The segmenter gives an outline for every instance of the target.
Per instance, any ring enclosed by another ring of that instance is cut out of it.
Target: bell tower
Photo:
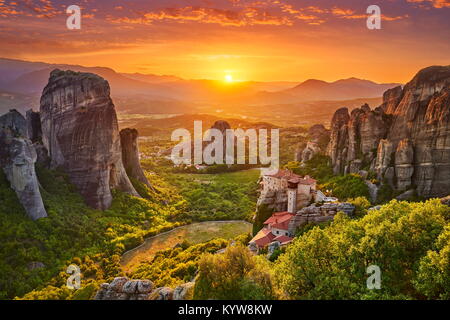
[[[287,211],[290,213],[294,213],[295,214],[297,210],[297,198],[298,186],[299,182],[298,179],[292,179],[288,181],[287,197],[288,196],[288,207]]]

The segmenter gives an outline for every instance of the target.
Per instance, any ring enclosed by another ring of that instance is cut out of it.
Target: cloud
[[[211,23],[226,26],[242,26],[265,25],[292,25],[292,21],[288,17],[273,14],[266,10],[256,7],[250,7],[237,10],[221,9],[217,8],[201,7],[188,6],[179,8],[165,8],[160,10],[147,12],[138,17],[133,18],[129,17],[110,18],[110,22],[119,23],[144,24],[152,24],[156,21],[173,21],[182,23],[187,22]]]
[[[354,10],[335,7],[333,7],[331,11],[331,13],[335,16],[339,18],[352,20],[353,19],[367,19],[370,15],[365,13],[361,14],[356,13]],[[385,21],[393,21],[410,18],[408,14],[407,14],[395,16],[390,16],[382,14],[381,19]]]
[[[416,3],[423,4],[427,3],[434,7],[435,8],[450,8],[450,1],[448,0],[407,0],[407,2],[412,3]]]
[[[33,0],[11,1],[7,3],[3,0],[0,3],[0,16],[6,17],[11,16],[34,16],[38,18],[52,18],[63,11],[56,9],[51,0]]]

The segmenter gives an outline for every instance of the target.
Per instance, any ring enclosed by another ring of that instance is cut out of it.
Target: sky
[[[382,82],[407,82],[421,68],[432,65],[450,65],[450,0],[342,0],[338,1],[318,0],[101,0],[0,0],[0,57],[23,60],[110,67],[119,72],[173,75],[189,79],[226,79],[264,81],[303,81],[311,78],[329,81],[352,77]],[[68,15],[65,11],[70,4],[82,7],[81,30],[70,30],[65,26]],[[381,8],[382,20],[380,30],[368,30],[366,23],[368,16],[366,10],[369,5],[377,5]]]

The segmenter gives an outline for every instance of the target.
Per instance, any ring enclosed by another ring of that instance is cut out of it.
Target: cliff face
[[[419,195],[426,197],[437,197],[447,195],[450,189],[450,66],[443,67],[435,66],[421,70],[404,88],[396,87],[385,92],[382,105],[374,110],[370,110],[367,105],[355,110],[349,115],[347,109],[339,109],[333,117],[331,139],[328,149],[328,154],[331,158],[335,173],[358,172],[362,169],[376,172],[380,180],[384,180],[399,190],[406,190],[414,187]]]
[[[27,124],[25,119],[18,111],[12,110],[10,112],[0,117],[0,165],[23,207],[30,218],[36,220],[47,216],[42,200],[39,188],[39,183],[36,174],[34,165],[37,157],[35,150],[31,142],[27,137]]]
[[[111,189],[115,188],[139,197],[125,172],[122,160],[122,154],[117,119],[114,105],[110,97],[110,88],[108,82],[96,75],[87,73],[78,73],[67,71],[54,70],[51,74],[49,81],[42,94],[40,106],[40,113],[42,132],[42,141],[48,151],[51,168],[59,168],[67,173],[72,183],[76,186],[88,205],[98,209],[107,209],[110,205],[112,200]]]
[[[120,135],[122,151],[122,158],[125,169],[129,177],[131,177],[145,184],[149,187],[151,187],[150,183],[146,177],[140,165],[138,144],[137,140],[138,136],[138,130],[134,129],[127,128],[120,131]]]
[[[210,129],[215,129],[220,131],[223,135],[223,139],[222,143],[223,149],[222,153],[223,155],[223,163],[226,163],[227,159],[227,147],[228,143],[231,143],[232,141],[227,141],[226,132],[227,130],[231,128],[230,124],[226,121],[222,120],[217,120]],[[203,150],[204,150],[209,147],[213,147],[213,144],[215,140],[215,137],[211,137],[210,135],[207,135],[207,139],[211,139],[209,140],[212,142],[206,141],[203,142]],[[228,155],[232,161],[233,158],[233,154]],[[214,151],[210,154],[215,157],[215,151]],[[236,149],[234,152],[234,158],[236,155]],[[236,139],[233,136],[231,139]],[[234,142],[236,145],[236,140]]]
[[[303,162],[309,161],[315,155],[323,152],[329,140],[330,132],[321,124],[316,124],[311,127],[308,131],[308,140],[306,144],[303,148],[301,147],[296,151],[295,160]]]

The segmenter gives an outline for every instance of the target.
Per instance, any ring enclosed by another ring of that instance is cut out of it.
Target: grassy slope
[[[124,271],[131,271],[139,263],[152,260],[155,253],[161,250],[169,249],[186,241],[192,244],[196,244],[209,241],[216,238],[232,239],[241,234],[246,234],[251,232],[252,225],[247,222],[232,221],[228,222],[206,222],[193,224],[181,227],[163,234],[147,239],[142,246],[126,253],[122,256],[121,265]]]

